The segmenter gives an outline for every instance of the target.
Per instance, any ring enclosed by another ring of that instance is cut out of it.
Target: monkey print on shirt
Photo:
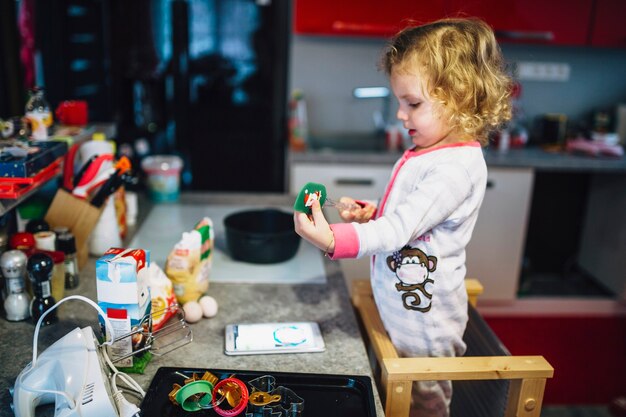
[[[403,304],[406,309],[418,311],[424,313],[428,312],[431,308],[432,302],[432,292],[427,288],[427,284],[433,284],[434,280],[429,277],[431,272],[435,271],[438,259],[434,256],[427,256],[424,252],[417,248],[406,246],[400,250],[395,252],[386,259],[388,267],[394,272],[399,281],[395,286],[398,292],[402,292],[402,298]]]

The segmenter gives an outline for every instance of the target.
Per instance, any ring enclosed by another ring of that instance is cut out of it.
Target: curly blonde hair
[[[487,144],[489,134],[511,118],[510,94],[513,82],[507,73],[503,57],[492,30],[484,21],[474,18],[451,18],[437,21],[423,25],[405,28],[394,37],[386,49],[381,64],[388,76],[392,73],[419,74],[426,77],[425,87],[430,98],[442,105],[442,117],[447,117],[452,129],[480,141],[483,146]]]

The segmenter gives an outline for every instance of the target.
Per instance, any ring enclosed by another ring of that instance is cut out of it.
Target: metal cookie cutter
[[[276,387],[275,377],[269,375],[265,375],[247,382],[251,389],[248,405],[245,416],[248,417],[300,417],[304,409],[304,400],[288,388],[281,386]]]

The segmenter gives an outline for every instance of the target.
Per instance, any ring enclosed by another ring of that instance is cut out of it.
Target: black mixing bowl
[[[267,264],[282,262],[291,259],[297,252],[300,242],[300,237],[294,232],[293,214],[270,208],[231,213],[225,217],[224,222],[227,246],[231,257],[236,260],[250,263]]]

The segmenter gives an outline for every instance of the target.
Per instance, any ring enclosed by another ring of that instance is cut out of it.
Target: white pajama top
[[[331,225],[335,240],[333,259],[356,258],[372,255],[371,282],[374,296],[381,318],[394,345],[401,356],[459,356],[465,352],[465,344],[462,340],[467,321],[467,297],[464,281],[466,273],[465,261],[466,257],[465,249],[470,239],[485,192],[488,171],[479,142],[463,142],[420,151],[407,150],[394,166],[389,183],[377,209],[376,218],[366,223],[344,223]]]

